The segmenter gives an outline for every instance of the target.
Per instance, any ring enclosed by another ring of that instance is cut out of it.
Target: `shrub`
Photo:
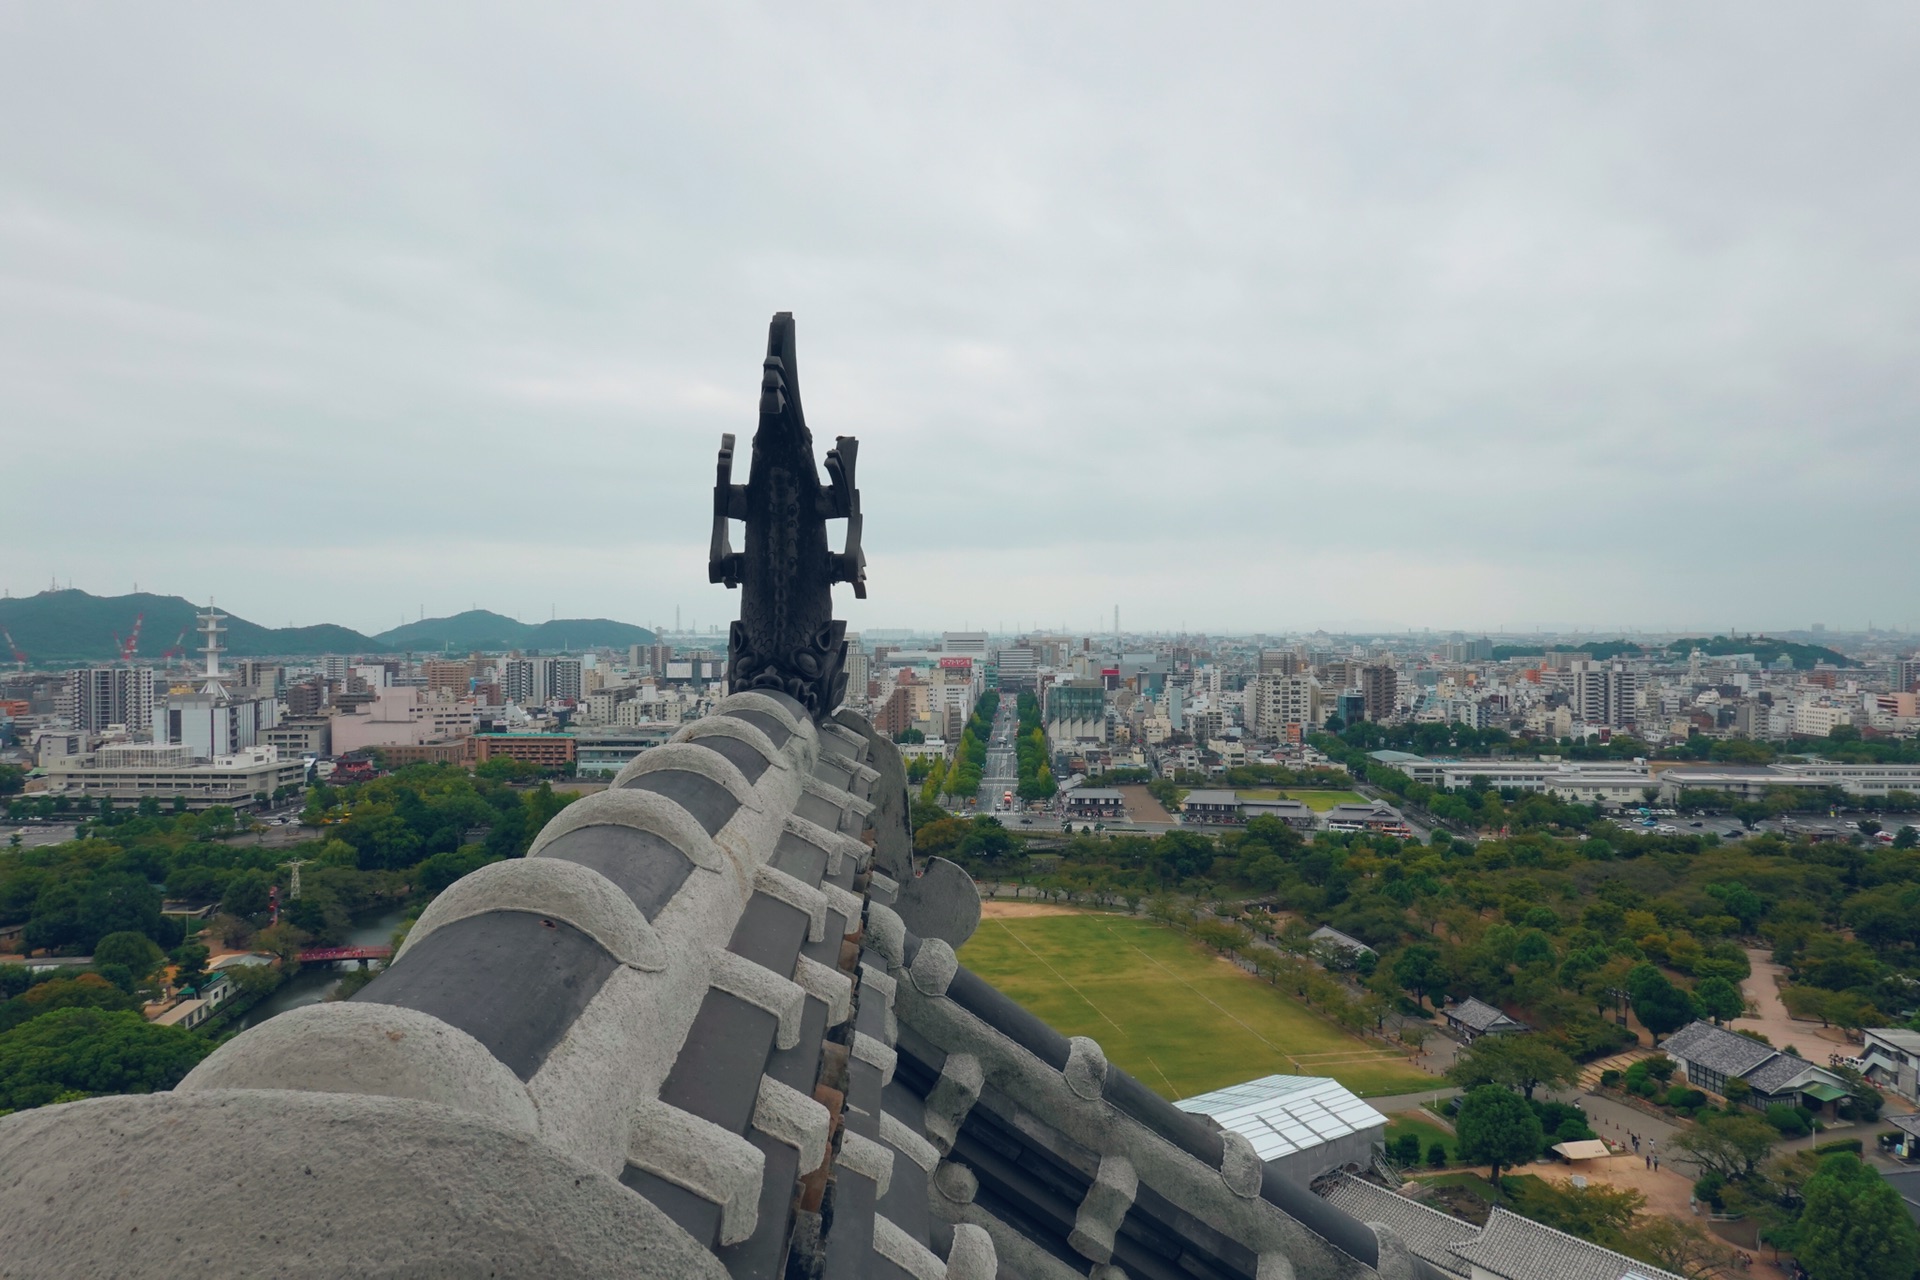
[[[1724,1211],[1723,1191],[1727,1181],[1720,1172],[1710,1170],[1702,1175],[1694,1184],[1693,1195],[1696,1200],[1710,1205],[1716,1212]]]
[[[1616,1069],[1605,1069],[1600,1073],[1599,1083],[1606,1088],[1615,1088],[1619,1087],[1623,1078],[1623,1073]]]
[[[1449,1160],[1447,1149],[1443,1142],[1436,1140],[1429,1147],[1427,1151],[1427,1164],[1431,1167],[1437,1169],[1443,1169],[1447,1167]]]
[[[1763,1113],[1766,1121],[1787,1138],[1803,1137],[1810,1132],[1810,1123],[1801,1110],[1783,1103],[1769,1104]]]
[[[1658,1055],[1633,1064],[1636,1068],[1644,1065],[1648,1074],[1663,1082],[1670,1080],[1676,1069],[1677,1065],[1674,1061],[1664,1055]]]
[[[1826,1155],[1838,1152],[1850,1152],[1856,1154],[1860,1154],[1862,1150],[1862,1140],[1857,1138],[1849,1139],[1835,1140],[1818,1144],[1814,1148],[1815,1155]]]
[[[1652,1080],[1644,1077],[1630,1082],[1630,1091],[1643,1098],[1652,1098],[1660,1092],[1658,1084]]]
[[[1421,1152],[1420,1136],[1416,1133],[1405,1133],[1396,1138],[1391,1145],[1390,1156],[1398,1165],[1409,1166],[1419,1163]]]

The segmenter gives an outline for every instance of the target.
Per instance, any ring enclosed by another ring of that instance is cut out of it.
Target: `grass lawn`
[[[959,954],[962,962],[1066,1035],[1087,1035],[1100,1043],[1109,1058],[1162,1095],[1175,1100],[1269,1074],[1332,1076],[1363,1096],[1433,1089],[1434,1078],[1409,1065],[1403,1055],[1360,1040],[1163,924],[1120,915],[1086,912],[1027,918],[985,920]]]
[[[1389,1117],[1389,1123],[1385,1131],[1385,1140],[1390,1146],[1397,1138],[1407,1133],[1417,1134],[1420,1140],[1421,1158],[1420,1165],[1424,1167],[1427,1152],[1434,1142],[1439,1141],[1446,1150],[1450,1162],[1457,1159],[1457,1140],[1455,1135],[1414,1113],[1402,1113]]]
[[[1236,795],[1243,800],[1262,800],[1291,799],[1300,801],[1316,812],[1325,812],[1342,803],[1366,803],[1365,798],[1355,791],[1344,790],[1292,789],[1253,789],[1236,791]]]

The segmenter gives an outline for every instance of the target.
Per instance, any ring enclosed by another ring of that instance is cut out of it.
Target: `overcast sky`
[[[335,621],[370,631],[476,604],[513,614],[723,623],[737,603],[704,575],[714,453],[723,430],[751,435],[768,315],[792,309],[814,436],[858,435],[872,598],[842,606],[852,626],[1109,626],[1269,631],[1338,624],[1456,627],[1920,625],[1920,255],[1920,17],[1911,5],[677,5],[108,5],[0,3],[0,586],[208,595],[259,623]]]

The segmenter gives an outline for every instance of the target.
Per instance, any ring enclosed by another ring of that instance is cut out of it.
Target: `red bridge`
[[[384,945],[371,946],[327,947],[311,948],[300,952],[298,957],[300,964],[342,961],[386,960],[392,957],[393,947]]]

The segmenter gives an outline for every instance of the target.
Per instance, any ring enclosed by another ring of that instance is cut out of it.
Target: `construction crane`
[[[144,611],[136,615],[136,620],[130,633],[124,643],[115,632],[114,639],[120,662],[131,664],[137,648],[139,635],[144,619]]]
[[[183,657],[185,652],[183,643],[191,627],[183,629],[172,646],[165,650],[161,656],[162,662],[170,667],[175,659]]]
[[[10,652],[20,671],[24,671],[26,665],[28,661],[28,655],[20,650],[7,630],[0,628],[0,638],[3,638]]]

